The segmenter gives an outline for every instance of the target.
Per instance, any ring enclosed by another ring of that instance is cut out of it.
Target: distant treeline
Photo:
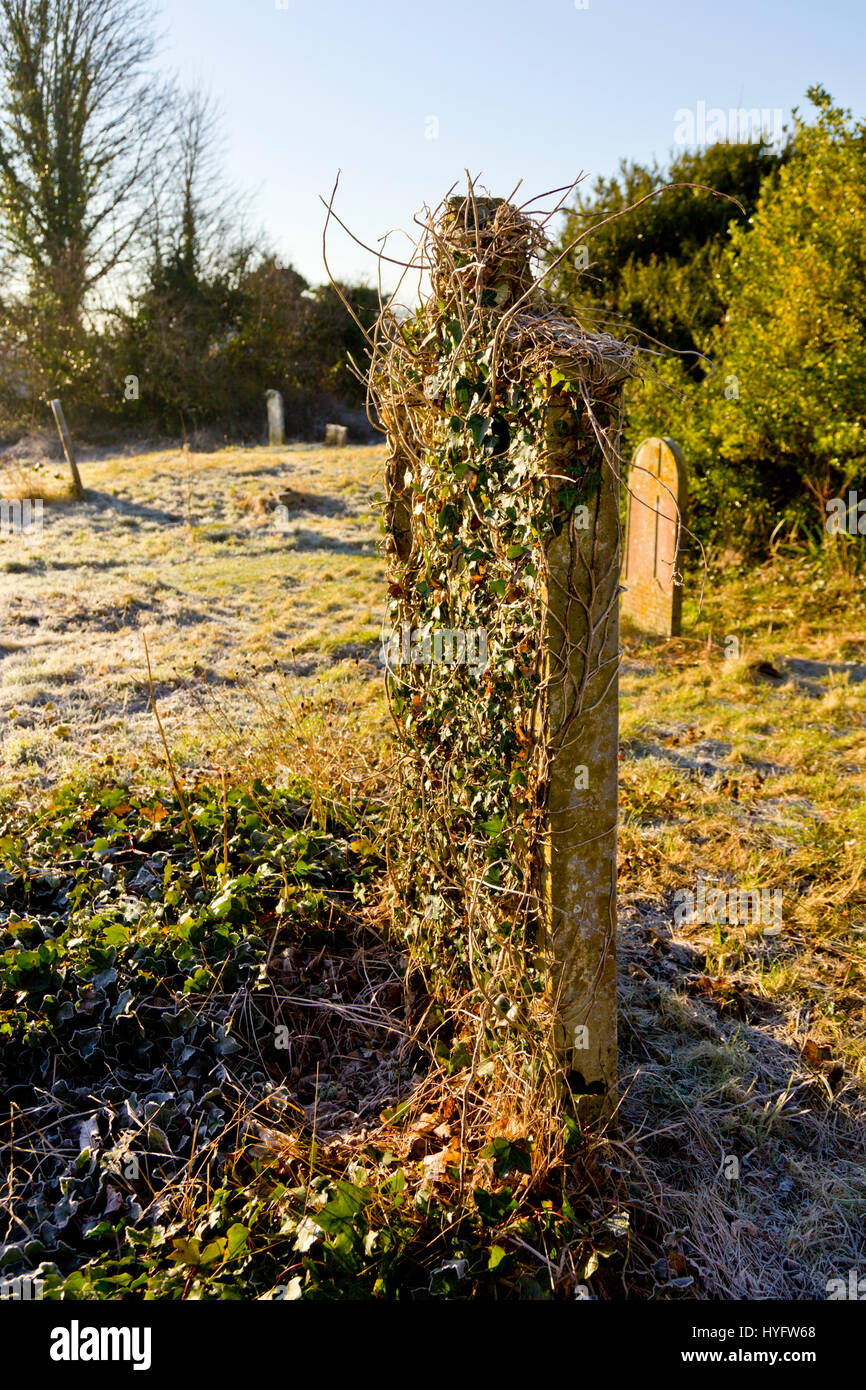
[[[822,537],[829,499],[846,497],[849,486],[866,490],[866,124],[856,122],[817,86],[807,93],[815,111],[810,120],[795,110],[783,143],[717,143],[678,155],[667,170],[624,162],[617,178],[599,180],[569,211],[558,252],[571,247],[556,274],[559,294],[579,311],[586,325],[630,338],[645,348],[643,379],[627,388],[626,454],[646,435],[670,435],[683,447],[690,470],[691,524],[702,540],[761,549],[781,523]],[[665,182],[708,186],[724,197],[684,185],[641,200]]]
[[[348,361],[364,366],[364,335],[332,285],[311,286],[245,225],[243,202],[221,177],[219,114],[209,96],[178,91],[157,72],[151,19],[137,0],[0,0],[0,438],[49,422],[48,400],[59,395],[76,427],[118,426],[181,435],[212,425],[227,434],[259,436],[265,426],[264,391],[275,387],[284,395],[288,433],[307,437],[341,404],[358,419],[365,394]],[[342,285],[340,289],[365,328],[379,310],[377,293],[364,285]]]

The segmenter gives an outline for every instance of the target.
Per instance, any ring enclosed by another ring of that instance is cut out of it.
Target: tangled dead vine
[[[594,332],[545,299],[535,267],[546,247],[545,220],[501,199],[478,196],[471,182],[466,196],[447,199],[427,220],[412,266],[429,272],[429,293],[414,314],[402,316],[393,301],[382,311],[373,344],[369,392],[391,447],[385,480],[389,607],[385,640],[388,694],[403,749],[390,861],[401,919],[419,961],[438,988],[457,987],[474,1046],[472,1070],[492,1074],[503,1064],[545,1073],[552,1005],[540,889],[550,763],[587,698],[596,698],[597,677],[617,596],[617,582],[594,589],[601,471],[610,468],[618,479],[621,387],[633,370],[634,348],[607,334]],[[562,533],[571,544],[566,603],[585,610],[577,663],[568,618],[558,641],[541,640],[552,611],[549,546]],[[579,670],[577,689],[565,700],[554,698]]]
[[[382,310],[369,340],[368,396],[371,420],[387,434],[385,521],[389,603],[384,633],[388,694],[402,748],[389,847],[395,911],[435,997],[452,1005],[433,1013],[442,1046],[470,1047],[472,1063],[467,1093],[479,1077],[526,1096],[528,1112],[558,1096],[552,1040],[557,1001],[543,896],[544,859],[551,842],[548,811],[551,766],[571,727],[600,700],[617,673],[618,653],[610,641],[618,594],[618,555],[600,560],[599,501],[603,479],[620,485],[621,387],[637,370],[639,348],[596,328],[589,318],[546,299],[542,285],[569,248],[554,259],[546,228],[575,185],[545,214],[479,193],[468,175],[466,192],[415,218],[422,232],[406,261],[378,252],[379,260],[401,267],[400,283]],[[401,288],[418,275],[420,304],[413,310],[399,308]],[[553,576],[548,559],[559,537],[560,558]],[[335,184],[323,233],[323,252],[333,211]]]

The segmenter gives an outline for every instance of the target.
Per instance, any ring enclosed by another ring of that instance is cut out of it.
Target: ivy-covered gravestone
[[[424,249],[431,294],[411,317],[384,312],[371,372],[372,392],[389,440],[386,518],[390,608],[384,647],[390,696],[402,749],[390,858],[403,924],[435,993],[460,997],[479,1025],[470,1039],[474,1073],[495,1085],[546,1057],[559,1094],[564,1081],[589,1112],[606,1109],[616,1090],[616,990],[615,981],[618,610],[620,547],[618,447],[622,386],[631,369],[632,349],[607,335],[594,333],[543,297],[532,268],[545,241],[540,223],[502,200],[474,196],[448,199],[430,225]]]

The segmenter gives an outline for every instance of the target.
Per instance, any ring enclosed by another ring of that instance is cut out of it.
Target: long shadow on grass
[[[826,1298],[830,1283],[866,1261],[866,1097],[843,1061],[808,1039],[808,1021],[799,1045],[792,1041],[791,1001],[783,996],[770,999],[760,990],[764,972],[796,958],[799,948],[782,937],[753,943],[743,971],[707,956],[707,940],[672,930],[673,908],[632,899],[624,908],[620,936],[620,1073],[624,1095],[619,1114],[619,1162],[626,1161],[634,1229],[661,1250],[646,1288],[649,1297],[696,1299]]]

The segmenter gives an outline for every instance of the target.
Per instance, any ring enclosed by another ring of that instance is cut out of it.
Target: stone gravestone
[[[635,453],[630,471],[625,562],[623,572],[622,612],[644,633],[665,637],[680,635],[681,626],[682,586],[677,581],[677,551],[687,496],[686,468],[681,450],[671,439],[652,437],[642,442]]]
[[[348,442],[348,427],[336,424],[327,424],[325,428],[325,444],[328,446],[346,446]]]
[[[285,443],[285,419],[283,398],[279,391],[272,389],[266,392],[269,438],[269,445],[273,447],[282,447]]]

